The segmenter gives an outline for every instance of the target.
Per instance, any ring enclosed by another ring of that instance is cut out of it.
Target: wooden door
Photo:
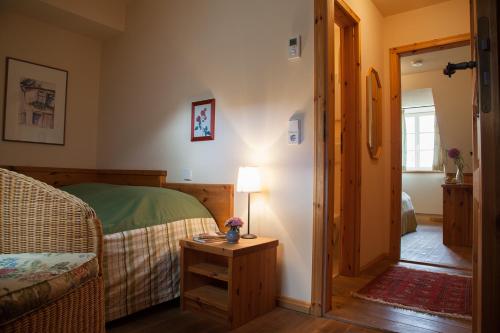
[[[474,157],[473,162],[473,179],[474,183],[473,204],[474,233],[473,246],[473,273],[474,279],[473,302],[473,324],[474,332],[500,332],[500,317],[498,313],[500,306],[500,219],[498,208],[500,204],[500,175],[496,176],[500,170],[500,126],[498,52],[498,6],[496,0],[471,0],[471,27],[473,59],[477,61],[478,66],[474,71],[473,132]]]

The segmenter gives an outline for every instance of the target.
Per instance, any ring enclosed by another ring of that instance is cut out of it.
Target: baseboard
[[[360,267],[360,272],[362,272],[370,269],[378,265],[380,262],[389,258],[389,254],[388,253],[384,253],[371,260],[367,263],[364,265]]]
[[[439,214],[418,213],[416,213],[416,214],[416,215],[427,219],[432,222],[436,222],[441,223],[443,222],[443,215]]]
[[[427,214],[427,216],[431,222],[436,222],[443,223],[443,215],[429,214]]]
[[[291,310],[307,314],[311,314],[311,303],[300,300],[295,299],[284,296],[279,296],[277,299],[277,305],[280,307]]]

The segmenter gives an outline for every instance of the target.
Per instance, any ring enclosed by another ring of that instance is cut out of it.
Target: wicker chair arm
[[[102,264],[103,233],[101,224],[92,208],[79,199],[65,192],[26,176],[4,169],[0,169],[0,253],[59,252],[92,252],[96,254]]]

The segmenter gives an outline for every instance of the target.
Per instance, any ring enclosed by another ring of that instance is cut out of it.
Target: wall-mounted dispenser
[[[182,169],[182,177],[184,181],[192,181],[193,177],[193,174],[191,169]]]
[[[290,119],[288,123],[288,144],[295,145],[301,144],[300,143],[300,139],[301,141],[300,134],[300,121],[297,119]]]

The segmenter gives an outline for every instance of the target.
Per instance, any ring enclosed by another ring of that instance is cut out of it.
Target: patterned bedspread
[[[401,235],[404,235],[408,233],[415,232],[417,227],[417,223],[414,208],[412,203],[411,198],[407,193],[403,192],[402,193],[401,218]]]
[[[183,238],[204,232],[219,231],[214,218],[192,218],[144,228],[105,235],[104,240],[104,269],[106,308],[105,315],[108,322],[180,296],[180,268],[179,257],[180,251],[179,240]]]

